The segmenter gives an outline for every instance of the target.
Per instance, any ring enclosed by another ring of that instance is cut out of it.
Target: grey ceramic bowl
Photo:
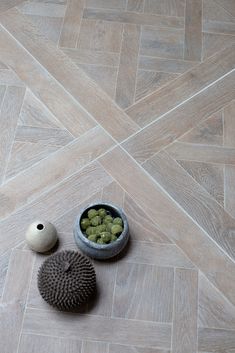
[[[128,224],[127,219],[122,209],[112,204],[108,203],[94,203],[96,204],[91,204],[85,208],[81,210],[76,220],[74,227],[74,234],[75,240],[77,244],[81,251],[92,258],[98,259],[100,260],[104,259],[108,259],[115,256],[123,250],[127,243],[129,238],[129,228]],[[80,224],[82,218],[87,216],[87,212],[92,208],[97,209],[103,208],[114,217],[118,217],[122,218],[124,227],[123,231],[115,242],[105,245],[95,243],[89,240],[83,233],[81,229]]]

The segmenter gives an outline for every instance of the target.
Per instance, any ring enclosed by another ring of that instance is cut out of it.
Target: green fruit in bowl
[[[90,209],[88,212],[88,218],[91,219],[98,215],[98,211],[94,209]]]
[[[106,210],[103,208],[102,208],[98,210],[98,213],[101,218],[104,218],[107,214]]]
[[[91,241],[96,243],[97,241],[97,235],[95,234],[90,234],[92,235],[88,236],[88,239]]]
[[[112,234],[111,237],[111,242],[113,242],[117,240],[117,236],[116,236]]]
[[[108,243],[111,239],[111,234],[108,232],[104,232],[100,234],[101,239],[106,243]]]
[[[111,233],[114,235],[118,235],[118,234],[122,233],[123,229],[120,225],[113,225],[111,229]]]
[[[81,226],[82,230],[86,230],[90,225],[90,220],[87,218],[83,218],[81,221]]]
[[[97,241],[97,244],[101,244],[105,245],[106,244],[100,237]]]
[[[86,233],[88,237],[89,236],[93,234],[96,234],[97,232],[95,228],[96,227],[89,227],[86,229]]]
[[[101,224],[101,217],[100,216],[96,216],[92,218],[91,221],[91,225],[93,226],[97,226]]]
[[[121,218],[119,217],[117,217],[113,219],[113,223],[114,225],[118,225],[122,226],[123,224],[123,222]]]
[[[107,228],[105,224],[100,224],[102,225],[99,225],[96,227],[97,233],[98,234],[106,231]]]
[[[110,232],[111,234],[111,229],[113,225],[113,223],[110,223],[106,224],[106,231]]]
[[[106,215],[108,216],[105,216],[103,223],[106,224],[114,222],[113,221],[113,219],[110,215]]]

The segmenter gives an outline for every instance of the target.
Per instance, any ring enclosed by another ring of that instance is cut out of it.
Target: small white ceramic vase
[[[36,221],[29,226],[26,232],[25,238],[28,245],[34,251],[42,253],[48,251],[55,246],[56,243],[58,238],[56,229],[50,222],[44,221]]]

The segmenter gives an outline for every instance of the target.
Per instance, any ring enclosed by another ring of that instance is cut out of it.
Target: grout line
[[[124,38],[125,24],[122,24],[122,29],[121,40],[120,45],[119,58],[117,69],[117,73],[115,82],[115,86],[114,99],[112,100],[116,101],[117,97],[117,89],[119,73],[120,70],[121,62],[122,49]]]
[[[139,44],[137,56],[137,64],[135,74],[135,86],[133,100],[133,104],[135,103],[136,99],[137,84],[138,78],[139,65],[140,57],[141,44],[142,36],[142,27],[140,24],[139,29],[140,30],[139,37]]]
[[[174,268],[174,272],[173,289],[173,297],[172,301],[173,299],[172,312],[172,324],[171,341],[171,352],[173,352],[173,339],[174,327],[174,323],[175,309],[175,305],[176,287],[175,282],[176,284],[176,268]]]
[[[114,315],[114,304],[116,289],[117,274],[118,272],[118,264],[117,262],[114,276],[114,279],[113,294],[112,299],[111,314],[111,318],[112,318],[116,317]]]

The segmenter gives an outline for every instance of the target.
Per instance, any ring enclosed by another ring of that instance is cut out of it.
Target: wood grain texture
[[[78,321],[76,315],[72,314],[61,313],[50,311],[50,312],[39,310],[28,309],[26,311],[23,330],[23,333],[29,333],[46,334],[50,328],[50,333],[56,336],[73,338],[87,340],[96,340],[98,339],[105,342],[109,342],[112,335],[112,342],[115,343],[137,345],[143,345],[148,342],[149,347],[169,348],[171,339],[171,326],[168,324],[164,324],[142,321],[106,318],[97,316],[95,320],[93,316],[83,315]],[[64,329],[66,324],[66,332]]]
[[[59,50],[50,42],[43,38],[40,34],[25,17],[21,15],[15,10],[11,10],[0,19],[9,32],[14,35],[17,40],[35,57],[40,64],[44,66],[57,81],[85,108],[87,112],[94,116],[97,121],[117,140],[122,140],[138,129],[136,124],[91,80],[87,76],[84,72],[75,65],[63,52]],[[96,97],[96,99],[90,99],[91,96]]]
[[[64,52],[77,64],[85,63],[86,64],[102,65],[106,66],[117,67],[119,64],[119,54],[114,52],[101,51],[89,49],[63,49]]]
[[[4,287],[5,283],[5,280],[7,272],[9,261],[11,253],[11,250],[9,250],[2,255],[0,257],[0,303],[1,301]]]
[[[63,181],[57,186],[53,188],[49,192],[45,193],[29,204],[0,223],[0,238],[1,242],[0,255],[4,254],[8,249],[17,245],[23,240],[23,236],[29,224],[36,220],[39,214],[42,219],[48,219],[52,222],[64,214],[66,210],[72,209],[83,201],[87,199],[87,195],[91,195],[97,192],[112,181],[112,178],[106,174],[102,168],[97,163],[93,163],[78,172],[76,172],[71,176]],[[8,233],[8,237],[4,236]]]
[[[206,60],[208,58],[212,56],[216,53],[233,45],[234,45],[235,41],[235,37],[232,35],[213,33],[203,33],[203,45],[202,60]]]
[[[67,129],[71,134],[77,137],[91,128],[94,127],[95,124],[88,114],[71,97],[46,70],[39,65],[37,61],[22,48],[7,32],[2,29],[0,32],[0,45],[5,50],[1,50],[0,57],[7,61],[18,75],[32,91],[37,98],[42,101],[51,112]]]
[[[157,2],[154,0],[146,0],[145,3],[144,11],[146,12],[155,13],[166,16],[184,16],[184,11],[185,1],[183,0],[158,0]]]
[[[198,347],[200,351],[204,352],[209,350],[209,352],[220,352],[233,353],[235,348],[235,331],[231,330],[214,329],[206,328],[199,328],[198,335]]]
[[[124,27],[122,44],[120,56],[120,63],[118,72],[116,92],[116,101],[120,107],[125,108],[133,104],[135,96],[136,81],[138,61],[138,57],[140,36],[140,27],[135,25],[129,24],[125,24]]]
[[[148,265],[127,263],[119,267],[117,275],[115,290],[113,312],[113,316],[130,319],[163,322],[171,322],[172,318],[173,292],[174,271],[170,268],[158,267],[152,265]]]
[[[62,28],[60,36],[60,40],[59,43],[60,47],[62,47],[75,48],[77,43],[79,32],[82,17],[85,0],[68,0]]]
[[[1,205],[0,212],[1,218],[5,217],[20,207],[34,200],[43,192],[47,191],[63,180],[76,172],[108,149],[113,145],[113,142],[108,135],[105,134],[101,128],[98,127],[89,131],[86,135],[82,136],[67,146],[51,155],[46,159],[33,166],[28,170],[20,174],[15,178],[11,180],[0,189],[2,197],[5,201],[3,205]],[[45,169],[47,172],[45,175]]]
[[[85,9],[83,16],[86,19],[92,19],[115,22],[127,23],[139,25],[144,25],[153,26],[160,29],[161,28],[169,27],[170,28],[184,28],[184,22],[182,18],[172,17],[158,16],[151,14],[141,13],[125,12],[113,10],[91,9]]]
[[[156,224],[162,232],[166,234],[170,239],[179,246],[188,257],[206,276],[234,305],[235,303],[235,290],[233,278],[235,274],[234,262],[212,241],[202,229],[195,224],[189,216],[172,201],[153,179],[149,178],[142,168],[140,168],[122,149],[116,148],[113,151],[100,158],[100,161],[109,174],[111,174],[137,203],[141,204],[141,207]],[[121,164],[126,166],[122,169],[118,168]]]
[[[165,149],[174,159],[181,160],[195,161],[207,163],[218,164],[226,164],[235,165],[235,148],[231,148],[219,146],[202,145],[194,144],[179,142],[175,142]]]
[[[132,117],[132,119],[142,126],[142,127],[176,107],[176,106],[194,95],[230,71],[234,68],[234,48],[228,48],[216,54],[212,57],[199,65],[198,65],[161,89],[154,93],[127,109],[127,113]]]
[[[94,8],[111,9],[125,9],[126,5],[126,0],[86,0],[86,7],[89,8]]]
[[[29,15],[33,15],[49,17],[54,17],[63,18],[65,14],[66,9],[66,5],[62,2],[54,2],[54,1],[49,3],[47,2],[37,2],[33,1],[35,2],[24,2],[21,4],[17,6],[17,8],[21,13]]]
[[[200,225],[215,242],[233,259],[235,258],[235,244],[232,235],[235,230],[235,222],[230,215],[226,213],[222,207],[198,184],[194,180],[178,163],[168,156],[165,152],[161,152],[153,158],[148,161],[144,164],[144,167],[151,175],[167,192],[192,218],[196,223]]]
[[[114,181],[110,184],[104,187],[102,193],[102,200],[105,202],[113,202],[118,206],[121,208],[123,207],[124,199],[124,191],[120,186],[119,184]]]
[[[140,13],[143,12],[144,6],[144,0],[127,0],[127,11],[136,12]]]
[[[118,345],[110,344],[109,349],[109,353],[121,353],[119,352],[126,353],[170,353],[170,351],[168,350],[155,348],[141,347],[130,346]]]
[[[13,7],[18,5],[22,2],[24,1],[22,0],[3,0],[2,2],[1,0],[0,7],[0,13],[3,12],[4,12]]]
[[[16,352],[20,335],[23,317],[25,303],[29,285],[33,263],[34,256],[31,252],[27,252],[19,250],[13,250],[10,259],[6,281],[3,293],[2,301],[0,305],[0,327],[1,349],[2,353],[9,353]]]
[[[7,88],[1,108],[0,115],[0,184],[3,182],[9,158],[15,135],[16,128],[19,115],[23,100],[24,96],[25,90],[24,88],[11,86]]]
[[[110,353],[109,350],[109,345],[108,343],[93,341],[84,341],[82,345],[82,352],[80,353]]]
[[[235,93],[233,82],[235,77],[235,72],[233,72],[217,82],[206,90],[196,95],[185,103],[166,114],[160,119],[157,120],[123,143],[124,148],[139,162],[143,162],[165,147],[197,124],[211,115],[215,111],[219,110],[233,99],[234,99]]]
[[[55,353],[59,352],[64,353],[82,353],[81,348],[82,342],[78,340],[74,340],[63,338],[57,338],[39,335],[23,334],[21,337],[19,348],[19,353],[25,353],[26,351],[29,353],[37,352],[38,353],[47,353],[45,352]]]
[[[199,311],[198,322],[200,327],[208,327],[228,329],[235,329],[235,308],[213,285],[201,274],[199,278]]]
[[[201,61],[202,43],[202,0],[186,0],[185,19],[185,36],[184,55],[184,59],[188,60],[197,61]]]
[[[140,55],[139,58],[139,69],[149,70],[167,73],[183,73],[188,70],[194,68],[192,67],[196,65],[196,62],[192,62],[183,60],[173,59],[160,58],[156,57],[149,57],[144,55]]]
[[[0,69],[0,81],[1,85],[21,87],[24,87],[24,84],[18,77],[14,72],[14,71],[6,69]]]
[[[197,326],[198,294],[198,275],[197,271],[191,270],[180,269],[176,269],[175,274],[175,290],[174,305],[173,322],[172,345],[172,353],[195,353],[197,350]]]
[[[225,208],[234,218],[235,216],[235,203],[234,199],[235,193],[234,181],[235,173],[235,167],[233,166],[225,166]],[[235,124],[234,120],[235,106],[235,101],[233,101],[233,102],[224,108],[224,145],[230,147],[235,147],[235,141],[234,143],[235,135]]]

